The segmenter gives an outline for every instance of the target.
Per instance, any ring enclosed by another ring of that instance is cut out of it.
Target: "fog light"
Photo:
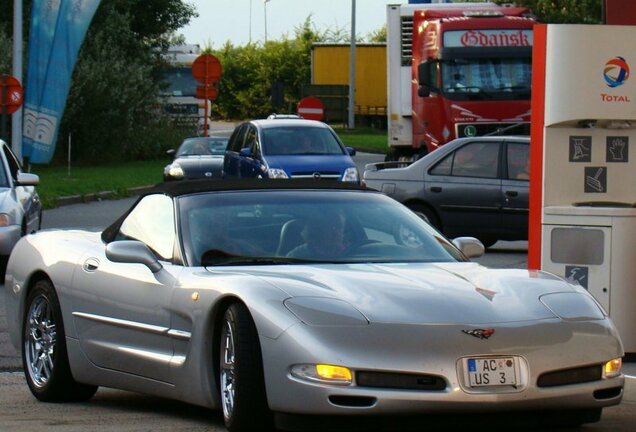
[[[296,365],[291,368],[291,373],[294,377],[306,380],[331,384],[344,385],[349,385],[352,381],[352,374],[351,370],[345,367],[339,366],[321,364],[313,365],[308,365]]]
[[[320,364],[316,366],[316,370],[319,377],[328,380],[332,380],[345,382],[350,383],[352,380],[352,375],[350,370],[344,367]]]
[[[622,358],[618,358],[608,361],[603,367],[603,378],[613,378],[619,376],[621,372],[622,362]]]

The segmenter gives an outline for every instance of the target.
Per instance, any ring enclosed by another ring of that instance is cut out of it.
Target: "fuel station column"
[[[630,67],[636,67],[636,26],[562,25],[537,25],[534,34],[530,202],[529,267],[549,271],[579,284],[590,292],[610,315],[618,329],[627,353],[636,353],[636,76],[630,78]]]

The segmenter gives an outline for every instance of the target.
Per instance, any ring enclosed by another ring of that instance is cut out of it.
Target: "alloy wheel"
[[[28,332],[25,339],[24,345],[28,373],[36,387],[42,387],[46,385],[51,378],[54,371],[55,358],[57,351],[57,335],[56,324],[51,305],[49,301],[43,294],[34,299],[28,311]]]

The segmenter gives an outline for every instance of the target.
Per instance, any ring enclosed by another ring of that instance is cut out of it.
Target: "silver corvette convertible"
[[[247,182],[207,181],[164,184],[139,199],[129,211],[101,233],[47,230],[21,239],[10,256],[5,286],[7,291],[7,319],[13,344],[21,349],[27,385],[41,401],[73,401],[90,399],[101,385],[171,398],[222,411],[227,428],[232,432],[284,427],[298,418],[331,418],[362,421],[366,418],[429,415],[439,413],[557,412],[574,425],[599,420],[603,407],[620,403],[625,379],[621,373],[622,346],[614,325],[596,301],[585,290],[554,275],[538,271],[488,269],[467,259],[483,253],[483,246],[473,238],[446,239],[407,208],[385,195],[357,186],[335,182],[290,180]]]

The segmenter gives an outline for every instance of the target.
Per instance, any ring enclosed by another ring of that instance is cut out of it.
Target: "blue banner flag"
[[[41,164],[49,163],[53,155],[60,123],[70,88],[72,72],[83,40],[100,0],[33,0],[32,7],[27,76],[23,116],[23,155],[31,163]]]

